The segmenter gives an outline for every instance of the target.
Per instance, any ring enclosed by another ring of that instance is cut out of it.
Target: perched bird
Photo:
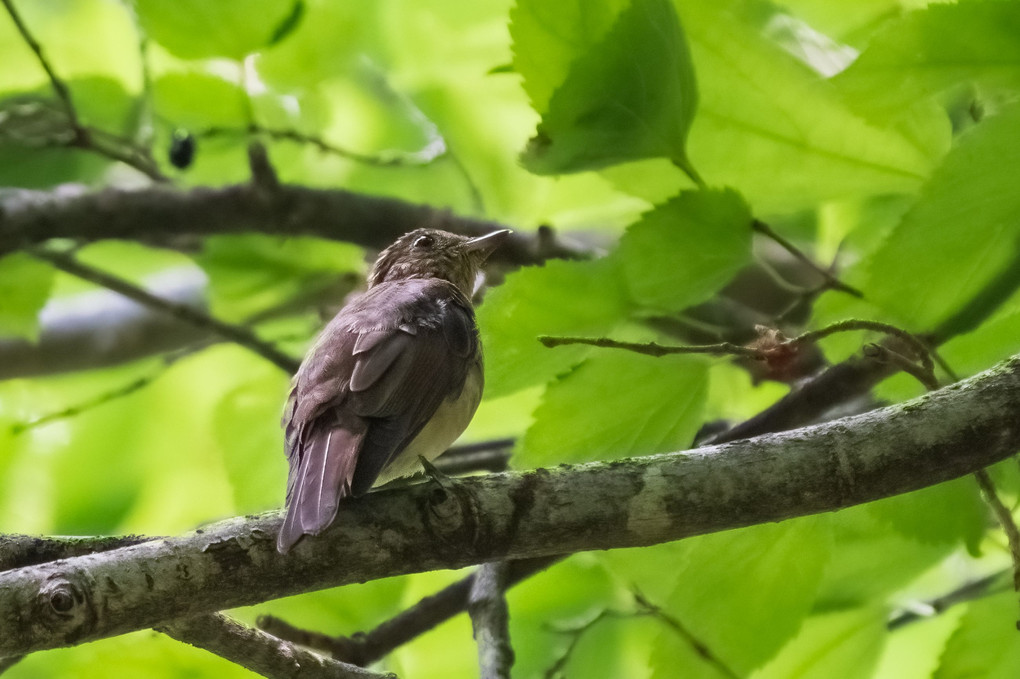
[[[284,554],[305,534],[317,535],[334,521],[341,498],[361,496],[375,485],[412,473],[419,467],[419,455],[431,460],[440,454],[465,430],[479,403],[483,386],[482,353],[470,297],[482,263],[510,231],[503,230],[473,239],[438,230],[418,229],[402,236],[380,254],[368,277],[368,291],[346,305],[321,333],[295,375],[283,419],[289,470],[286,516],[278,536],[277,549]]]

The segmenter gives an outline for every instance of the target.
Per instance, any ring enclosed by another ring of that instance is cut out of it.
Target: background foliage
[[[989,0],[927,6],[919,1],[616,0],[338,3],[324,0],[135,0],[24,0],[16,5],[70,90],[82,122],[154,147],[161,170],[183,187],[246,181],[248,129],[290,130],[347,150],[338,154],[293,139],[267,138],[273,164],[284,181],[425,202],[527,229],[544,224],[604,247],[604,257],[520,269],[489,291],[479,313],[487,355],[487,398],[464,440],[516,436],[515,468],[657,453],[689,447],[705,420],[749,418],[787,391],[783,383],[754,381],[727,360],[684,357],[658,359],[579,347],[545,349],[535,337],[562,334],[663,341],[650,321],[714,300],[769,251],[769,242],[752,242],[750,219],[761,218],[824,263],[838,256],[841,278],[864,292],[864,300],[831,289],[789,327],[815,327],[850,316],[886,321],[920,333],[938,329],[1017,256],[1020,144],[1020,1]],[[840,512],[636,550],[577,555],[514,588],[509,595],[517,676],[954,678],[1014,676],[1020,666],[1015,597],[998,584],[974,602],[893,630],[888,622],[901,612],[1009,564],[1004,539],[990,520],[971,478]],[[0,382],[0,530],[40,534],[177,533],[217,518],[280,506],[286,472],[278,420],[289,376],[242,348],[224,343],[179,356],[146,358],[109,368]],[[365,273],[364,252],[352,244],[246,234],[216,236],[174,250],[103,241],[80,249],[80,259],[140,283],[167,274],[201,276],[213,315],[239,323],[284,306],[256,329],[297,356],[322,324],[322,296]],[[10,189],[139,184],[139,174],[98,155],[56,148],[61,122],[44,71],[10,22],[0,17],[0,184]],[[149,632],[29,657],[9,671],[11,677],[246,676],[246,671]],[[342,634],[368,628],[459,576],[430,572],[267,603],[239,616],[271,612],[306,627]],[[95,289],[22,253],[0,258],[0,334],[33,342],[55,309],[98,304]],[[385,661],[386,668],[416,679],[476,674],[469,622],[462,616],[400,649]],[[974,373],[1020,349],[1020,296],[1014,294],[982,324],[942,346],[942,355],[960,376]],[[177,170],[165,155],[179,129],[198,139],[193,164]],[[141,380],[146,387],[39,426],[23,426]],[[902,375],[880,386],[879,397],[896,400],[919,394],[922,388]],[[1013,462],[994,470],[1003,498],[1015,501],[1020,481]],[[860,350],[861,334],[824,343],[832,362]],[[689,637],[694,636],[720,662],[708,662]]]

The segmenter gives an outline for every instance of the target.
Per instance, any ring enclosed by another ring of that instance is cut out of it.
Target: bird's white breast
[[[458,398],[444,401],[426,425],[404,450],[383,469],[374,485],[378,486],[400,477],[412,474],[420,470],[419,455],[431,461],[447,450],[450,446],[466,429],[480,402],[483,388],[482,368],[478,362],[469,371],[463,388]]]

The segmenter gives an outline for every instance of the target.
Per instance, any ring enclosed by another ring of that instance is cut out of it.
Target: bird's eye
[[[423,235],[414,240],[413,247],[417,249],[425,249],[429,248],[433,246],[435,241],[434,237],[430,235]]]

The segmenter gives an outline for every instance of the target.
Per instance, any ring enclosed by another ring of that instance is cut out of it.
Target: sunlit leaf
[[[239,59],[271,43],[287,19],[293,15],[295,2],[277,2],[273,0],[224,0],[210,4],[199,0],[138,0],[135,5],[141,24],[149,35],[177,56],[187,59],[226,57]]]
[[[948,642],[937,671],[933,675],[934,679],[962,679],[974,677],[985,679],[1008,679],[1016,676],[1020,661],[1020,638],[1015,625],[1017,604],[1016,593],[1010,591],[969,603],[959,626]]]
[[[908,328],[918,331],[933,330],[936,324],[966,304],[981,287],[1013,261],[1020,246],[1020,194],[1015,189],[1015,167],[1020,166],[1020,140],[1016,133],[1020,123],[1020,106],[1015,105],[965,133],[925,186],[916,203],[885,241],[862,266],[858,281],[870,301],[886,309]]]
[[[503,284],[489,292],[478,312],[478,321],[482,332],[486,355],[486,394],[491,397],[508,394],[531,385],[543,383],[581,361],[589,351],[583,346],[545,347],[537,341],[540,335],[565,335],[602,336],[623,319],[626,299],[622,275],[613,259],[580,262],[550,261],[539,267],[525,268],[509,276]]]
[[[554,92],[534,138],[529,143],[521,159],[529,170],[542,174],[566,173],[598,168],[630,160],[663,156],[689,169],[685,147],[687,133],[697,105],[696,83],[685,36],[671,4],[666,0],[633,0],[631,6],[624,10],[604,38],[573,63],[562,85]]]
[[[956,4],[934,3],[922,9],[911,12],[896,21],[887,22],[871,39],[859,58],[844,72],[835,78],[835,83],[860,109],[882,116],[893,117],[923,98],[941,93],[960,83],[978,85],[982,95],[1013,91],[1020,87],[1020,43],[1016,39],[1020,26],[1020,3],[987,1]]]
[[[725,284],[751,257],[751,217],[748,207],[733,190],[716,191],[685,192],[643,215],[640,221],[629,227],[620,244],[619,255],[623,261],[628,284],[635,301],[657,309],[677,311],[705,300]]]
[[[831,536],[827,517],[811,517],[783,523],[763,525],[690,539],[684,542],[683,556],[670,576],[676,584],[673,593],[663,605],[666,611],[672,616],[721,663],[738,676],[743,676],[775,655],[795,634],[811,609],[830,554]],[[653,676],[657,679],[676,676],[711,679],[730,675],[720,673],[717,665],[707,661],[674,629],[666,629],[660,635],[660,640],[652,656]],[[741,624],[733,624],[733,616],[739,617]]]
[[[568,374],[549,385],[534,415],[534,422],[525,435],[516,459],[526,467],[620,458],[685,449],[689,446],[699,425],[707,392],[708,362],[698,357],[669,356],[656,358],[621,351],[603,351],[592,356]]]

